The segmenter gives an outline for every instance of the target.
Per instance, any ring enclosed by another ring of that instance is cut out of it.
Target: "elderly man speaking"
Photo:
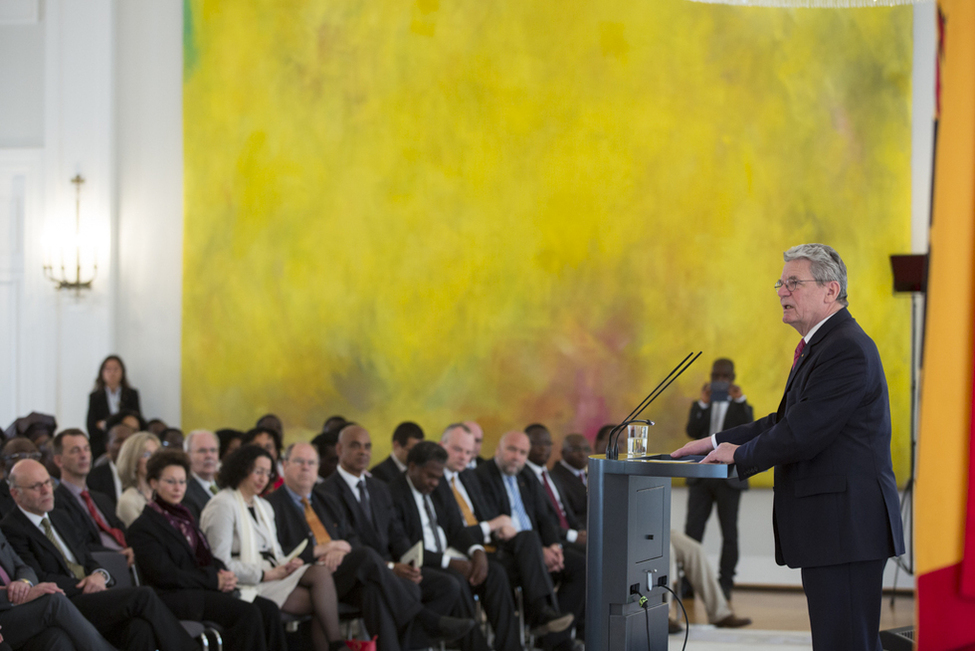
[[[783,396],[777,411],[759,420],[689,443],[672,455],[707,454],[704,463],[734,463],[743,479],[775,466],[773,522],[777,563],[801,569],[815,651],[880,651],[879,629],[883,571],[888,557],[904,553],[903,534],[890,450],[891,430],[887,384],[877,347],[848,312],[846,267],[837,252],[823,244],[805,244],[785,251],[782,277],[775,283],[784,321],[801,334]]]

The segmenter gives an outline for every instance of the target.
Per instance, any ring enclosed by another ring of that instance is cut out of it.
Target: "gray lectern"
[[[666,591],[659,586],[669,581],[670,543],[671,477],[727,478],[734,475],[733,466],[658,459],[651,457],[629,458],[622,454],[619,459],[606,459],[603,454],[589,457],[588,483],[586,649],[596,651],[645,650],[662,651],[668,648]],[[638,592],[649,598],[646,608],[640,606]]]

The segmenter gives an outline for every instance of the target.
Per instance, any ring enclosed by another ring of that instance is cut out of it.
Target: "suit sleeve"
[[[158,588],[169,589],[194,589],[217,590],[219,586],[218,569],[216,565],[190,570],[183,569],[171,556],[171,552],[163,542],[158,531],[152,531],[160,525],[148,520],[148,512],[145,517],[141,517],[134,522],[128,533],[128,541],[136,555],[139,569],[148,584]]]
[[[735,459],[740,473],[746,477],[780,464],[794,463],[811,459],[835,441],[856,409],[864,400],[868,385],[864,381],[867,371],[867,362],[863,349],[853,341],[840,338],[830,342],[829,347],[811,361],[815,364],[802,382],[802,386],[789,389],[800,392],[799,398],[785,410],[781,419],[773,420],[774,414],[754,423],[729,430],[727,439],[723,433],[718,441],[735,440],[739,431],[749,433],[758,431],[761,435],[752,436],[735,451]]]
[[[706,408],[701,408],[699,400],[694,400],[691,407],[686,428],[687,435],[692,439],[700,439],[706,437],[710,428],[710,405]]]
[[[19,557],[6,539],[0,534],[0,564],[2,564],[12,581],[26,580],[36,585],[38,581],[37,576],[33,569],[28,565]],[[11,607],[7,591],[5,590],[0,590],[0,611]]]
[[[103,430],[97,426],[97,422],[104,419],[106,416],[100,408],[98,397],[99,392],[92,392],[89,396],[89,403],[86,421],[89,438],[93,438],[96,434],[103,435]]]

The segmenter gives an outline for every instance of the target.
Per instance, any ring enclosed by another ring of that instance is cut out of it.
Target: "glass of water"
[[[627,426],[627,450],[628,456],[642,456],[647,454],[649,425],[645,423],[632,423]]]

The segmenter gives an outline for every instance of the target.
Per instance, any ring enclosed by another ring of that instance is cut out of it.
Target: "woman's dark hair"
[[[215,431],[215,433],[219,442],[219,458],[221,459],[226,455],[231,443],[235,440],[243,440],[244,432],[234,429],[226,428]]]
[[[109,361],[114,360],[120,365],[122,373],[121,377],[120,386],[127,389],[131,388],[127,379],[126,368],[121,358],[117,355],[112,354],[104,359],[99,368],[95,383],[94,391],[104,391],[105,387],[103,376],[104,367]]]
[[[252,443],[256,437],[262,434],[267,434],[273,438],[278,455],[280,457],[283,445],[281,434],[272,428],[264,427],[255,427],[247,432],[244,436],[241,444],[246,445]]]
[[[190,461],[188,455],[181,450],[162,448],[148,459],[146,466],[146,481],[154,480],[158,481],[163,471],[170,466],[180,466],[185,470],[187,478],[189,478],[190,472]]]
[[[227,456],[222,462],[217,483],[222,487],[237,488],[244,479],[251,473],[258,458],[265,457],[271,462],[271,476],[269,485],[276,479],[275,466],[272,456],[261,446],[245,444]]]

